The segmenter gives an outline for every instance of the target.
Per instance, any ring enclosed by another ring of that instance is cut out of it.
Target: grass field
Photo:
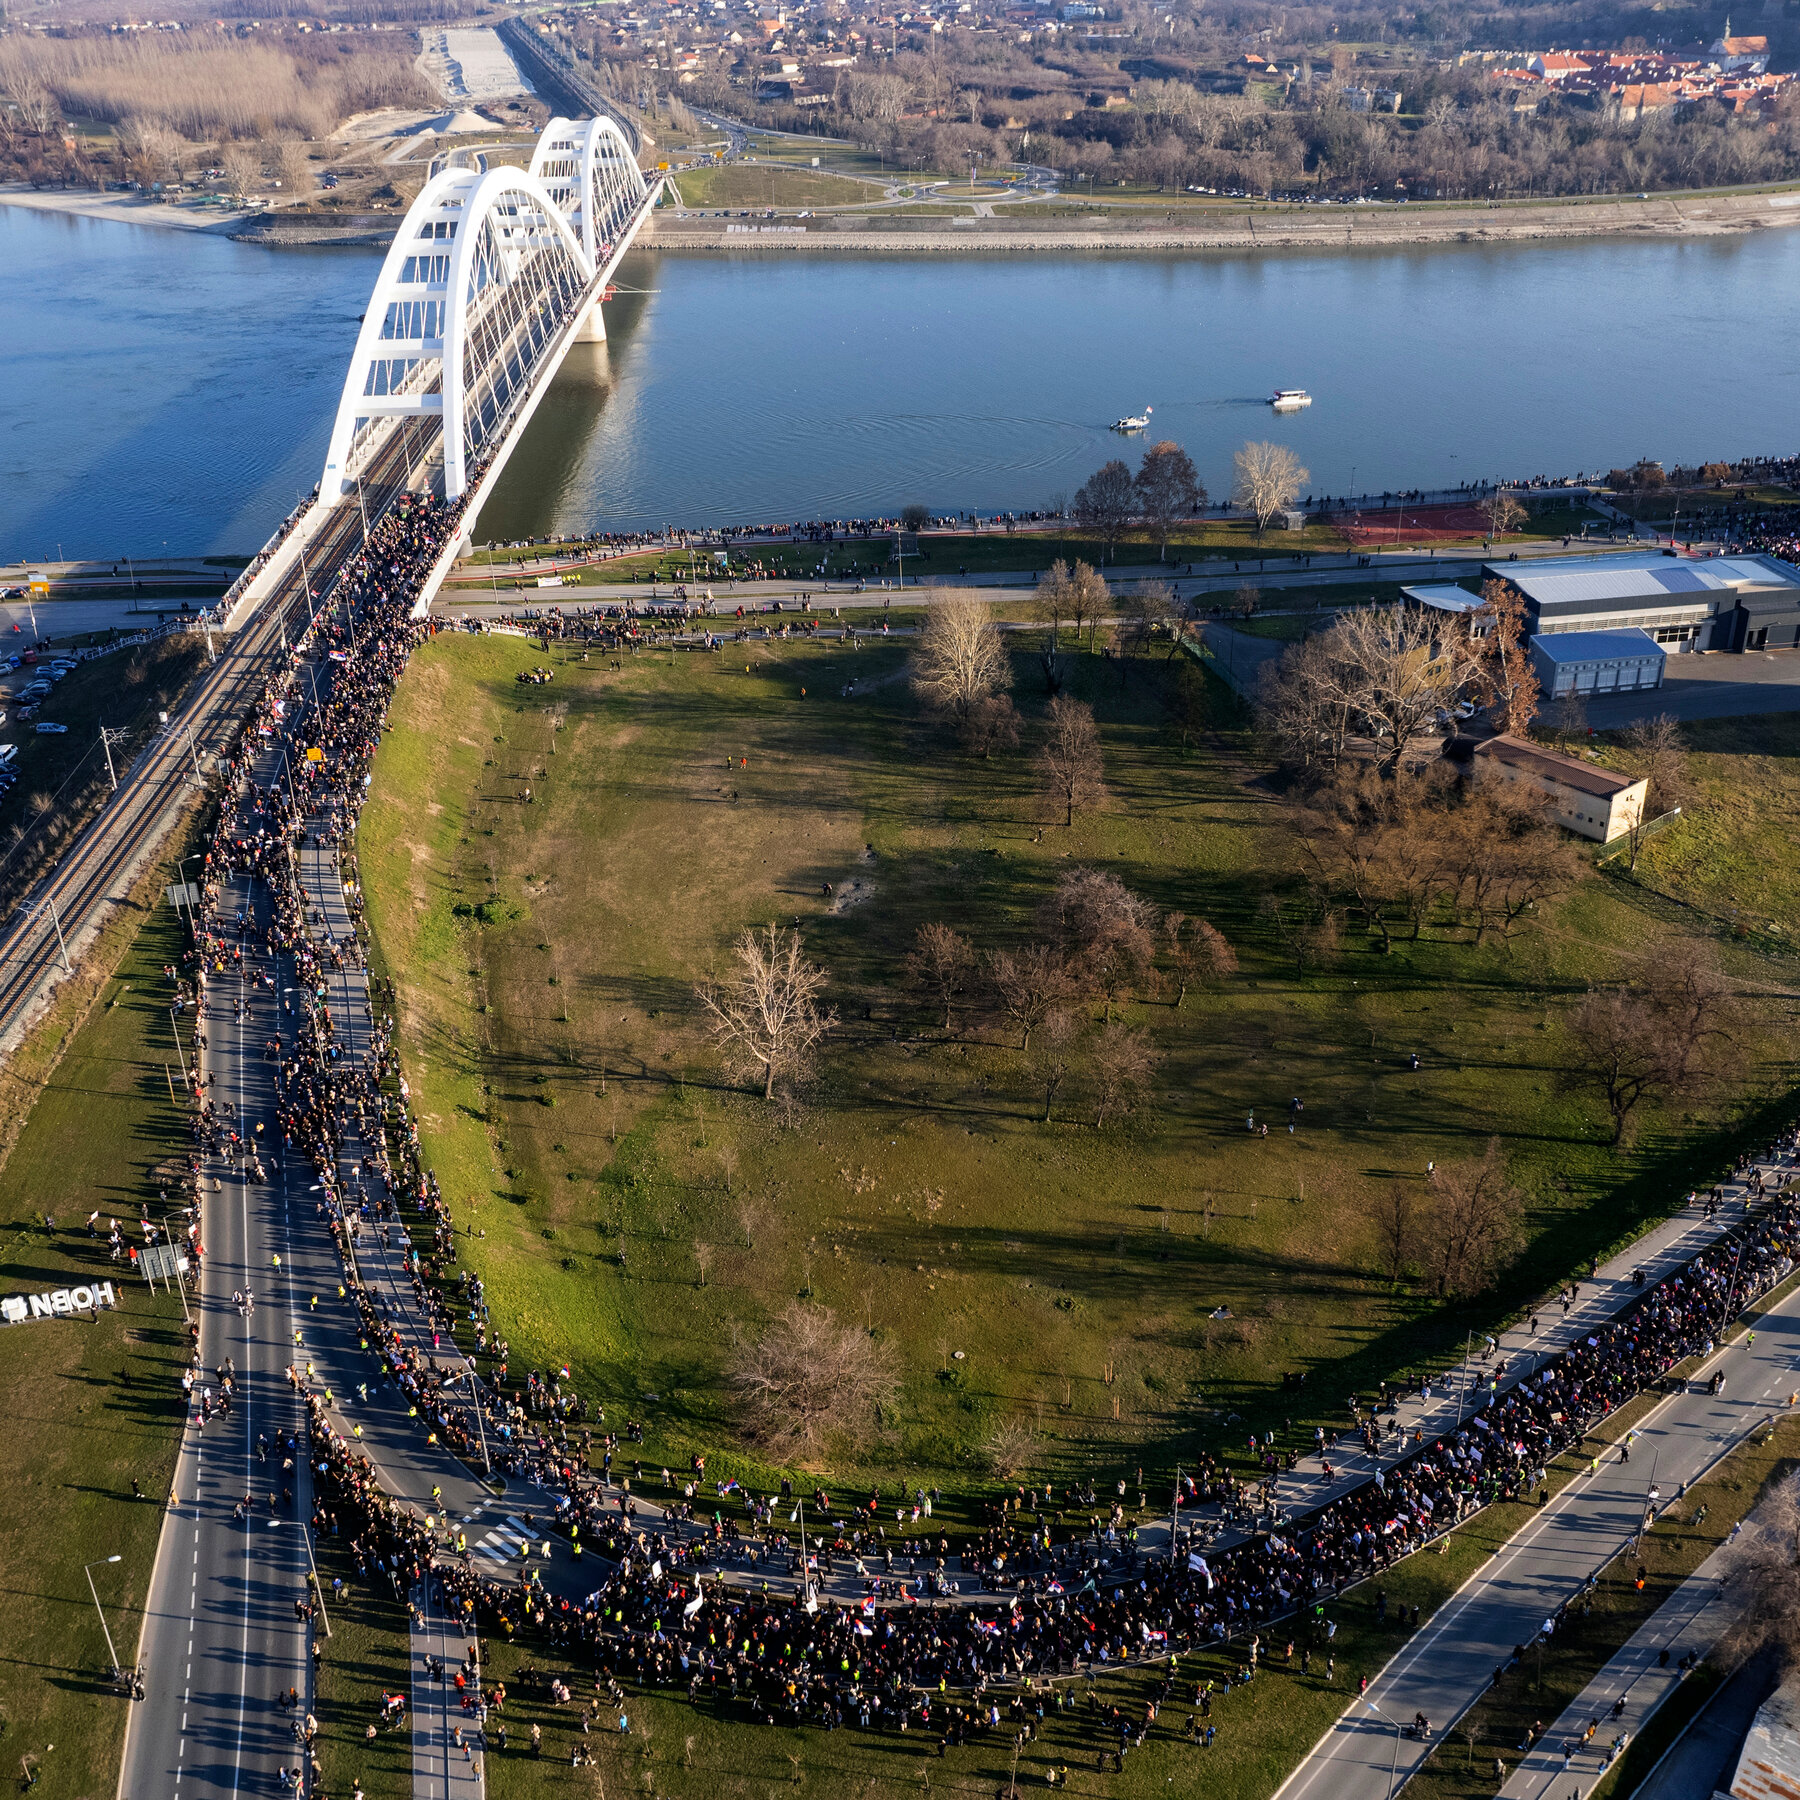
[[[727,1346],[799,1292],[819,1299],[894,1345],[906,1375],[881,1443],[837,1475],[933,1477],[963,1492],[985,1480],[984,1445],[1003,1421],[1035,1432],[1040,1464],[1063,1473],[1163,1466],[1287,1416],[1274,1375],[1313,1371],[1294,1429],[1336,1417],[1343,1393],[1448,1354],[1470,1320],[1376,1274],[1371,1197],[1499,1134],[1530,1200],[1530,1246],[1478,1316],[1504,1314],[1663,1211],[1697,1172],[1717,1166],[1736,1118],[1785,1092],[1788,1067],[1765,1043],[1745,1047],[1746,1087],[1718,1107],[1655,1120],[1632,1153],[1610,1151],[1595,1108],[1560,1091],[1558,1013],[1594,976],[1627,972],[1685,928],[1661,901],[1593,880],[1507,948],[1426,940],[1383,959],[1353,942],[1329,968],[1297,969],[1258,909],[1287,857],[1265,771],[1231,741],[1184,759],[1162,726],[1160,665],[1074,658],[1072,681],[1101,719],[1114,803],[1068,830],[1039,828],[1021,752],[984,766],[952,755],[915,714],[896,645],[855,652],[781,642],[729,655],[647,653],[614,672],[553,653],[554,685],[520,689],[512,675],[546,654],[518,640],[442,636],[419,653],[400,688],[359,844],[379,953],[403,981],[402,1036],[427,1146],[520,1367],[569,1361],[583,1387],[649,1424],[652,1461],[703,1448],[742,1469],[720,1371]],[[1108,868],[1149,899],[1211,918],[1240,951],[1243,972],[1217,993],[1127,1002],[1161,1054],[1152,1102],[1125,1126],[1098,1132],[1078,1081],[1049,1126],[1012,1038],[968,1012],[945,1034],[898,982],[915,925],[940,917],[990,946],[1018,940],[1036,903],[1065,868]],[[722,1080],[691,995],[742,923],[800,919],[845,1021],[811,1104],[781,1116]],[[1748,988],[1785,987],[1792,967],[1726,945]],[[1043,705],[1030,658],[1019,656],[1019,695],[1029,720]],[[1292,1095],[1307,1104],[1296,1136],[1278,1127]],[[1243,1131],[1249,1112],[1277,1122],[1267,1141]]]
[[[368,1724],[380,1722],[380,1694],[390,1690],[410,1693],[409,1619],[406,1606],[384,1584],[359,1584],[353,1559],[342,1542],[325,1536],[317,1546],[318,1572],[328,1595],[333,1578],[342,1578],[347,1585],[342,1601],[327,1600],[332,1634],[325,1641],[314,1710],[320,1730],[315,1750],[322,1768],[320,1792],[347,1797],[360,1787],[369,1800],[409,1800],[413,1792],[411,1716],[400,1732],[381,1728],[373,1740],[366,1737]]]
[[[182,1417],[179,1377],[187,1346],[180,1298],[123,1276],[107,1259],[105,1220],[117,1216],[134,1240],[141,1207],[157,1212],[161,1171],[174,1171],[186,1143],[186,1119],[172,1104],[164,1064],[175,1062],[159,969],[180,951],[175,916],[164,907],[151,914],[47,1080],[5,1162],[0,1207],[0,1294],[40,1291],[111,1278],[121,1306],[92,1324],[55,1318],[6,1327],[0,1370],[0,1416],[6,1417],[13,1500],[0,1517],[0,1581],[14,1654],[0,1661],[0,1755],[10,1776],[35,1767],[43,1800],[74,1800],[113,1789],[127,1708],[99,1679],[109,1655],[81,1565],[116,1554],[121,1562],[92,1571],[119,1656],[129,1662],[135,1654]],[[103,1235],[90,1239],[84,1220],[97,1207]],[[134,1476],[149,1498],[131,1496]]]
[[[1732,931],[1753,932],[1800,946],[1800,869],[1793,850],[1800,837],[1800,714],[1773,714],[1751,718],[1698,721],[1683,726],[1683,738],[1691,746],[1690,779],[1695,792],[1680,824],[1648,841],[1636,872],[1639,881],[1703,910]],[[1622,751],[1612,750],[1604,759],[1621,768],[1627,759]]]
[[[867,182],[827,171],[742,162],[684,171],[672,178],[683,205],[689,208],[752,207],[806,208],[863,204],[881,199],[882,189]]]

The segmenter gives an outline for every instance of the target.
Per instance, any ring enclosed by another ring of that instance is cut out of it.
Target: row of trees
[[[413,63],[416,43],[398,34],[314,34],[277,40],[246,39],[199,27],[190,31],[119,35],[98,31],[58,37],[18,34],[0,39],[0,89],[14,100],[26,131],[49,135],[63,116],[103,119],[120,127],[122,153],[157,155],[172,175],[191,159],[188,144],[214,145],[236,140],[324,138],[353,113],[391,106],[433,106],[436,97]]]
[[[1133,525],[1146,526],[1159,541],[1159,561],[1166,557],[1169,540],[1176,526],[1200,512],[1209,498],[1189,455],[1177,443],[1167,439],[1148,447],[1135,474],[1123,459],[1110,459],[1076,491],[1072,509],[1078,524],[1101,539],[1107,558]],[[1268,441],[1249,441],[1234,453],[1233,503],[1256,517],[1259,535],[1275,517],[1293,506],[1310,474],[1288,446]]]
[[[1433,927],[1478,945],[1493,935],[1506,940],[1537,906],[1576,885],[1588,867],[1536,798],[1509,783],[1462,784],[1442,762],[1421,770],[1404,768],[1387,778],[1368,770],[1340,769],[1291,807],[1291,821],[1302,868],[1326,905],[1340,907],[1388,952],[1398,935],[1414,941]]]
[[[904,966],[905,984],[947,1034],[956,1028],[959,1013],[980,1015],[1018,1035],[1018,1047],[1044,1097],[1044,1119],[1051,1119],[1058,1096],[1077,1074],[1090,1076],[1096,1125],[1131,1110],[1155,1066],[1148,1035],[1115,1019],[1115,1008],[1131,995],[1155,996],[1178,1010],[1193,987],[1221,982],[1237,970],[1236,954],[1216,927],[1179,911],[1162,912],[1108,873],[1082,867],[1065,873],[1039,911],[1033,937],[1023,946],[982,951],[965,935],[938,921],[919,927]],[[826,1039],[839,1027],[838,1014],[826,1003],[827,972],[806,958],[799,932],[772,925],[740,936],[729,975],[696,988],[708,1026],[733,1076],[757,1082],[770,1100],[780,1084],[806,1080]]]

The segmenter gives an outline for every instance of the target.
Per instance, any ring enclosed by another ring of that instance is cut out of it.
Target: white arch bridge
[[[483,156],[457,151],[437,165],[409,209],[380,271],[356,344],[330,438],[319,494],[323,509],[357,498],[364,482],[393,467],[403,446],[406,468],[441,453],[444,497],[458,499],[484,474],[496,474],[572,342],[605,338],[600,304],[608,279],[648,218],[661,190],[660,178],[646,179],[624,134],[612,118],[552,119],[534,149],[529,168],[486,166]]]

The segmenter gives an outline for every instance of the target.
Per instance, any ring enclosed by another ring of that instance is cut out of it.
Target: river
[[[1671,462],[1800,449],[1800,230],[1743,237],[1253,256],[870,258],[634,254],[622,268],[605,346],[577,346],[476,528],[479,536],[887,513],[915,500],[940,508],[1033,509],[1072,491],[1106,458],[1141,448],[1106,429],[1114,417],[1152,406],[1152,434],[1184,443],[1216,496],[1229,490],[1231,451],[1251,436],[1292,442],[1319,492],[1367,491],[1609,467],[1647,455]],[[0,208],[6,330],[0,337],[0,558],[251,550],[317,476],[345,365],[379,260],[376,252],[268,250],[207,236]],[[1274,386],[1306,386],[1316,404],[1279,418],[1263,402]]]

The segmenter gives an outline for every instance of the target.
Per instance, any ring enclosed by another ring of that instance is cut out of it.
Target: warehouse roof
[[[1540,606],[1653,598],[1663,595],[1720,593],[1746,588],[1800,588],[1800,570],[1774,557],[1765,555],[1678,560],[1657,554],[1594,558],[1590,557],[1543,559],[1527,567],[1516,564],[1491,564],[1488,572],[1508,578],[1530,601]]]
[[[1484,603],[1482,597],[1454,584],[1423,584],[1403,587],[1401,592],[1406,599],[1440,611],[1455,613],[1465,613],[1479,609]]]
[[[1608,799],[1637,784],[1638,778],[1618,775],[1516,737],[1503,734],[1475,743],[1472,754],[1476,759],[1494,761],[1577,791]]]
[[[1647,653],[1666,654],[1648,633],[1637,626],[1617,629],[1540,634],[1532,638],[1531,647],[1557,665],[1643,656]]]

